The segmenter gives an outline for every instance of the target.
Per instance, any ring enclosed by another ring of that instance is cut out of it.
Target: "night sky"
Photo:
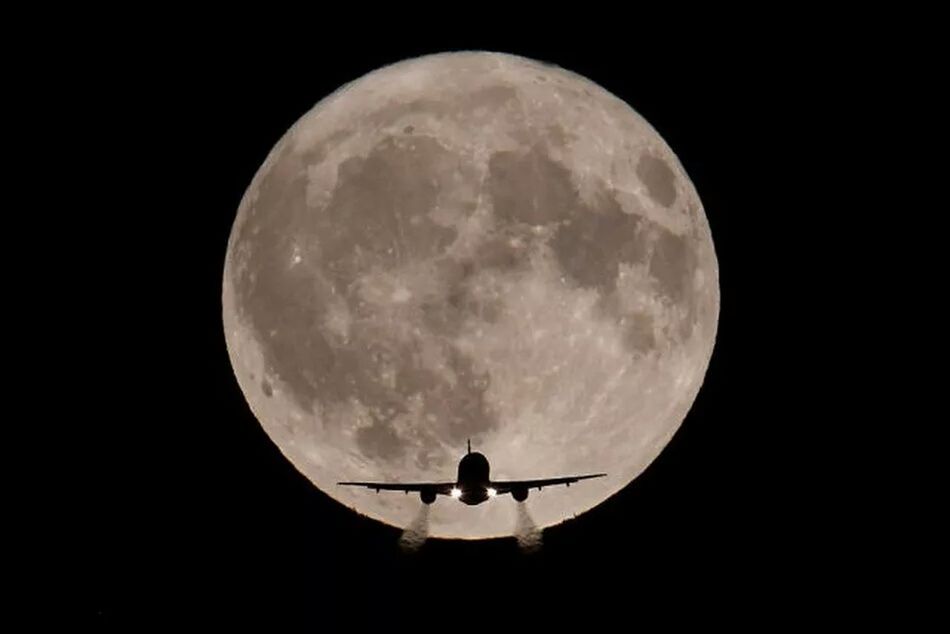
[[[82,161],[93,174],[88,216],[74,228],[89,234],[81,284],[69,287],[78,325],[87,333],[87,366],[78,371],[96,390],[77,390],[70,407],[90,413],[97,423],[82,438],[81,495],[70,500],[69,567],[64,579],[83,619],[131,628],[158,620],[176,623],[287,619],[330,631],[400,621],[424,630],[465,625],[470,612],[497,610],[499,628],[512,625],[503,614],[515,609],[527,623],[618,612],[629,617],[671,619],[716,615],[756,623],[759,612],[801,619],[800,605],[819,606],[831,601],[837,543],[820,500],[809,497],[815,461],[800,449],[820,440],[831,410],[803,418],[817,387],[810,379],[808,305],[823,299],[807,281],[816,267],[798,263],[787,254],[816,248],[802,242],[800,203],[829,186],[801,158],[815,143],[808,115],[827,106],[823,82],[806,75],[802,58],[770,43],[768,33],[752,39],[715,38],[688,47],[684,40],[666,55],[635,39],[578,46],[556,37],[543,44],[524,37],[303,43],[254,46],[243,33],[206,46],[197,34],[134,44],[135,36],[69,64],[69,94],[85,95]],[[388,63],[427,53],[462,49],[497,50],[554,63],[591,79],[624,100],[649,121],[676,153],[704,203],[720,266],[721,308],[717,342],[703,387],[684,424],[656,461],[622,492],[575,520],[545,531],[542,551],[524,556],[512,538],[485,542],[429,541],[417,554],[405,555],[398,546],[399,530],[358,516],[317,489],[285,459],[254,418],[232,373],[221,324],[221,281],[227,241],[240,199],[267,152],[297,118],[340,85]]]

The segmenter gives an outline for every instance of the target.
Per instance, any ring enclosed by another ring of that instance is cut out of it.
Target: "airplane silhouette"
[[[428,505],[433,503],[438,495],[448,495],[468,505],[477,505],[496,496],[510,493],[516,501],[522,502],[527,499],[529,489],[563,484],[567,486],[581,480],[606,476],[605,473],[532,480],[506,481],[494,481],[489,478],[490,467],[489,462],[483,454],[471,451],[471,441],[468,440],[468,454],[463,456],[459,462],[456,481],[435,483],[387,483],[365,482],[338,482],[338,485],[367,487],[378,492],[384,490],[388,491],[419,492],[422,502]]]

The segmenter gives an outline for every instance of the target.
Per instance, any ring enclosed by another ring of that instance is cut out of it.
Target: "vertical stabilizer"
[[[467,441],[467,452],[470,453],[471,453],[471,442],[469,438]]]

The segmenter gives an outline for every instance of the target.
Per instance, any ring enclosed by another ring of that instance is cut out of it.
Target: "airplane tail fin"
[[[471,451],[471,442],[469,438],[467,441],[467,451],[470,455]]]

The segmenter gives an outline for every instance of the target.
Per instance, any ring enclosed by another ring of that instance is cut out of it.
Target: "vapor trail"
[[[529,514],[526,503],[522,502],[516,503],[517,515],[515,530],[515,536],[517,540],[519,548],[526,553],[533,553],[538,551],[542,545],[542,529],[539,529]]]
[[[423,504],[419,512],[410,524],[404,530],[399,540],[400,547],[406,552],[414,552],[422,546],[428,537],[429,531],[429,505]]]

